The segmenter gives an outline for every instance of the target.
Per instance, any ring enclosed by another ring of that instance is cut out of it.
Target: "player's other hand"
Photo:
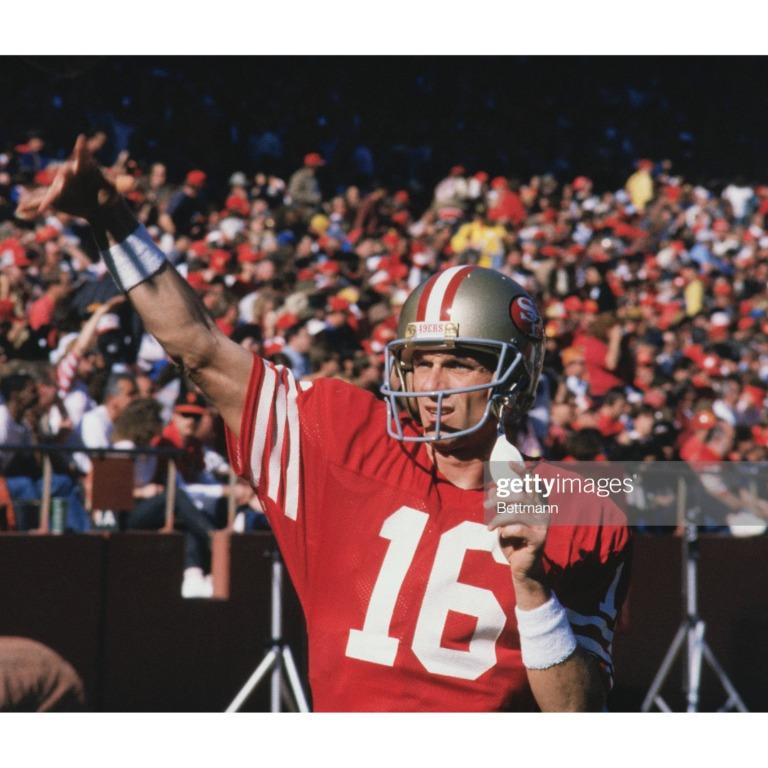
[[[16,211],[16,216],[21,219],[30,220],[42,215],[50,208],[81,218],[90,219],[95,215],[99,207],[117,198],[118,194],[115,184],[104,175],[87,146],[87,141],[85,135],[79,135],[76,141],[71,157],[57,168],[53,181],[49,187],[35,190],[23,196]]]

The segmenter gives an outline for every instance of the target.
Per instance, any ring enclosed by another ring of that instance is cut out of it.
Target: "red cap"
[[[310,267],[299,270],[297,274],[297,281],[300,282],[313,281],[315,276],[314,270]]]
[[[410,213],[406,210],[402,210],[394,213],[391,217],[392,221],[396,224],[400,226],[406,226],[410,218]]]
[[[324,262],[317,267],[318,271],[325,275],[332,276],[338,275],[340,271],[340,267],[338,263],[334,261],[328,261]]]
[[[713,288],[714,295],[727,297],[732,294],[732,288],[730,284],[724,281],[717,281]]]
[[[576,296],[569,296],[563,301],[563,305],[568,312],[581,312],[583,309],[583,305],[581,299]]]
[[[691,360],[696,364],[700,364],[704,354],[702,345],[698,344],[692,344],[683,348],[682,352],[683,356]]]
[[[59,230],[55,226],[47,225],[37,230],[35,237],[35,241],[38,243],[43,244],[51,240],[57,239],[60,234]]]
[[[319,153],[315,152],[311,152],[306,154],[304,158],[304,165],[310,167],[320,167],[325,165],[325,160]]]
[[[349,301],[339,296],[332,296],[328,302],[328,306],[331,312],[343,312],[348,310],[350,305]]]
[[[598,314],[599,310],[599,305],[594,300],[588,299],[583,302],[582,308],[585,313],[592,314]]]
[[[205,184],[207,177],[205,173],[201,170],[192,170],[187,173],[186,178],[186,183],[191,186],[197,187],[201,187]]]
[[[284,331],[294,326],[299,322],[299,317],[292,313],[283,313],[277,320],[276,325],[277,329]]]
[[[573,180],[572,185],[574,189],[579,190],[585,189],[587,187],[591,184],[591,180],[585,176],[578,176]]]
[[[501,176],[496,176],[491,182],[491,188],[495,190],[506,189],[508,188],[508,182],[506,178]]]
[[[259,261],[264,257],[264,253],[255,251],[248,243],[243,243],[238,245],[236,250],[237,254],[237,259],[239,263],[253,263]]]
[[[268,357],[278,353],[282,352],[284,347],[284,343],[275,339],[274,339],[264,345],[264,354]]]
[[[190,252],[195,256],[199,258],[207,258],[209,251],[208,243],[204,240],[198,240],[190,243],[188,250]]]
[[[643,398],[643,402],[653,408],[661,408],[666,402],[666,395],[664,391],[657,388],[647,390]]]
[[[479,171],[474,174],[473,178],[481,183],[487,182],[489,178],[489,174],[484,171]]]
[[[394,202],[403,205],[407,204],[410,200],[410,196],[408,190],[399,190],[394,193],[393,198]]]
[[[250,208],[248,200],[239,195],[234,194],[229,196],[226,200],[225,206],[228,211],[245,217],[249,215]]]
[[[34,183],[41,186],[50,186],[53,182],[56,173],[56,169],[53,165],[48,167],[37,172],[34,177]]]
[[[191,286],[196,290],[203,290],[207,284],[204,276],[202,272],[197,271],[195,272],[191,272],[187,274],[187,283]]]
[[[215,249],[210,253],[209,265],[215,272],[222,275],[227,273],[231,257],[231,255],[228,251],[221,249]]]
[[[395,282],[399,280],[404,280],[409,275],[409,268],[404,264],[400,262],[393,262],[387,269],[390,279]]]
[[[206,407],[205,400],[199,395],[194,392],[187,392],[178,399],[174,407],[174,412],[185,415],[203,415],[206,411]]]
[[[465,175],[466,171],[463,165],[456,165],[451,168],[449,172],[451,176],[461,176]]]
[[[764,447],[768,446],[768,428],[757,426],[752,427],[751,433],[753,438],[757,444]]]
[[[763,402],[765,398],[765,390],[760,387],[753,385],[748,385],[744,387],[742,394],[748,397],[752,402],[754,406],[760,406]]]

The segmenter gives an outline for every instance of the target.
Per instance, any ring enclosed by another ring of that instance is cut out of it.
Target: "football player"
[[[316,710],[600,710],[612,676],[611,645],[615,618],[626,590],[628,537],[617,508],[602,501],[602,525],[580,526],[515,523],[500,515],[486,525],[482,476],[487,460],[521,460],[509,439],[515,421],[533,402],[542,362],[542,324],[534,302],[517,283],[495,271],[468,266],[452,267],[430,278],[411,295],[401,311],[399,338],[388,345],[382,400],[339,379],[295,380],[290,371],[252,354],[222,335],[192,290],[133,217],[113,183],[102,174],[80,136],[70,161],[60,167],[50,188],[24,198],[17,213],[31,219],[51,207],[89,220],[109,271],[133,303],[148,330],[218,408],[227,426],[230,457],[238,472],[250,481],[264,506],[305,613],[309,639],[310,681]],[[560,498],[564,506],[583,503],[577,498]]]

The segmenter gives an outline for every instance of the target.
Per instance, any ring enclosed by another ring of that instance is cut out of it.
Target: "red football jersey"
[[[309,673],[315,711],[475,711],[536,709],[521,660],[514,608],[515,596],[508,563],[500,549],[497,534],[483,523],[483,491],[459,489],[437,473],[424,444],[404,444],[386,436],[386,407],[370,393],[335,378],[297,383],[289,371],[255,356],[238,440],[228,434],[230,458],[237,472],[251,482],[263,504],[305,613],[309,640]],[[579,644],[597,657],[609,678],[612,673],[610,656],[614,622],[626,589],[628,532],[615,505],[602,501],[606,525],[599,527],[554,526],[549,530],[544,555],[552,587],[567,610]],[[572,500],[551,496],[547,502],[567,504]]]

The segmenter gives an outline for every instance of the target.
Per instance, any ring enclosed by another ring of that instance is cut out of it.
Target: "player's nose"
[[[432,391],[445,388],[445,372],[439,364],[431,366],[428,374],[423,382],[424,390],[428,391]],[[437,399],[433,397],[432,399]]]

